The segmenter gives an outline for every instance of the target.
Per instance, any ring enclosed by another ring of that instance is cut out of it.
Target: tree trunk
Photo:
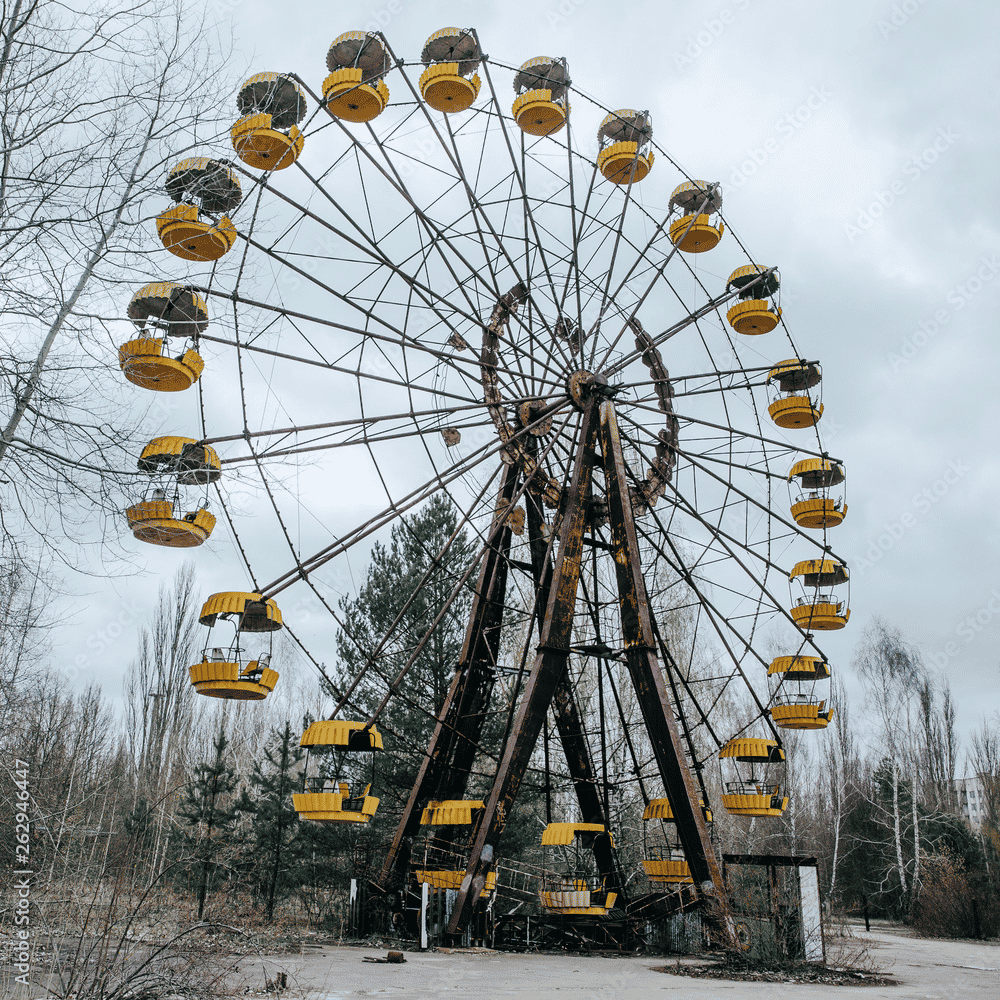
[[[213,777],[211,797],[209,803],[209,811],[207,820],[206,841],[206,853],[202,868],[202,873],[198,899],[198,920],[202,920],[207,889],[209,866],[211,862],[212,844],[211,839],[214,820],[214,808],[218,782],[218,774]],[[218,764],[219,754],[217,754],[217,768]]]
[[[904,901],[906,900],[908,891],[908,883],[905,870],[901,832],[901,821],[899,797],[899,774],[895,759],[892,763],[893,822],[894,843],[896,854],[897,868]]]
[[[266,919],[269,924],[273,919],[273,915],[276,892],[276,887],[281,856],[281,842],[283,835],[283,826],[279,823],[276,833],[276,837],[271,876],[269,883],[266,904]]]
[[[833,904],[837,875],[839,856],[840,830],[842,815],[842,788],[838,787],[834,790],[835,802],[833,813],[834,829],[834,839],[831,863],[831,874],[828,892],[831,908]]]
[[[916,767],[913,766],[911,779],[912,789],[911,796],[914,849],[914,870],[911,882],[911,895],[908,916],[912,916],[913,910],[916,904],[919,891],[919,885],[921,866],[920,854],[921,850],[920,831],[916,790],[917,786],[917,778]]]

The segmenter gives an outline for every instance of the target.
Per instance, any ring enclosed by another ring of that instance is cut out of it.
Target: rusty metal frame
[[[597,779],[572,685],[567,668],[558,681],[552,700],[552,708],[558,735],[577,798],[583,822],[603,824],[607,829],[609,820],[602,796],[598,792]],[[542,533],[543,516],[538,498],[528,492],[526,499],[529,544],[537,607],[540,614],[547,608],[554,569],[550,550]],[[593,850],[596,864],[609,890],[616,892],[624,907],[627,902],[627,887],[609,832],[594,839]],[[534,440],[528,440],[528,448],[534,455]],[[592,489],[584,501],[589,501]]]
[[[627,665],[665,789],[673,811],[680,839],[695,884],[702,896],[713,896],[724,906],[726,890],[699,802],[699,791],[690,767],[685,764],[684,747],[657,656],[646,587],[641,572],[638,541],[615,410],[610,400],[604,400],[600,409],[601,439],[604,455],[606,489],[621,607],[621,618]]]
[[[465,791],[494,684],[508,574],[511,529],[506,523],[509,505],[518,483],[517,465],[505,465],[490,537],[499,537],[496,546],[491,546],[482,562],[461,656],[420,768],[381,871],[374,883],[381,889],[388,889],[395,873],[404,870],[409,861],[410,845],[419,828],[422,809],[430,799],[461,797]]]
[[[481,816],[463,882],[458,892],[447,933],[456,936],[469,924],[489,870],[493,867],[502,833],[550,706],[566,722],[564,745],[584,815],[606,819],[584,740],[582,758],[577,755],[582,735],[572,696],[563,705],[574,613],[580,581],[588,502],[591,495],[594,467],[603,464],[627,665],[665,789],[676,819],[678,832],[699,898],[707,905],[707,915],[725,939],[731,935],[726,889],[699,801],[702,792],[685,758],[685,747],[657,655],[656,641],[641,564],[632,501],[613,402],[593,393],[586,405],[560,532],[558,558],[550,571],[540,533],[540,513],[528,503],[533,568],[539,602],[546,601],[538,649],[485,810]],[[615,865],[609,843],[608,856],[597,861]],[[599,438],[603,461],[595,455]]]
[[[455,936],[468,924],[495,858],[497,847],[557,687],[566,670],[572,631],[572,624],[582,563],[583,538],[587,514],[587,501],[593,474],[597,428],[596,400],[592,397],[583,413],[579,444],[560,529],[558,554],[555,563],[537,651],[518,709],[511,736],[505,747],[485,809],[482,813],[464,878],[458,891],[447,933]]]

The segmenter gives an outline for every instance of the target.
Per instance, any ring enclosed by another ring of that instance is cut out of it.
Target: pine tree
[[[227,742],[224,723],[220,723],[219,733],[213,744],[214,754],[213,761],[196,765],[194,779],[186,788],[178,814],[188,827],[185,838],[192,862],[192,870],[200,870],[198,893],[198,920],[202,919],[206,897],[212,876],[221,865],[218,859],[223,840],[233,829],[236,814],[231,801],[237,782],[233,768],[226,763]]]
[[[138,865],[141,859],[149,858],[152,854],[155,839],[156,821],[155,811],[144,797],[139,796],[136,801],[131,812],[125,815],[123,823],[123,831],[128,842],[130,852]]]
[[[376,542],[365,581],[355,599],[342,599],[340,606],[347,629],[338,632],[337,643],[341,683],[349,681],[379,646],[391,627],[392,636],[379,652],[365,682],[356,690],[356,702],[376,705],[387,689],[378,676],[393,677],[405,664],[464,575],[475,552],[466,532],[460,531],[444,556],[437,558],[458,525],[457,513],[446,496],[436,496],[411,518],[405,519],[393,527],[388,547]],[[378,762],[384,806],[391,811],[402,805],[415,777],[419,752],[428,745],[436,712],[442,707],[461,653],[474,580],[458,596],[421,651],[382,717],[384,725],[404,737],[408,746],[390,749]],[[393,623],[416,589],[417,595],[394,628]],[[434,569],[418,589],[418,584],[430,566]],[[422,713],[412,703],[425,708]]]
[[[295,886],[295,840],[300,831],[297,816],[292,804],[292,794],[296,787],[297,773],[304,754],[297,744],[297,739],[288,720],[282,731],[272,730],[272,738],[264,748],[264,760],[256,762],[249,777],[249,790],[244,790],[236,807],[237,811],[247,816],[251,823],[251,853],[249,871],[255,893],[264,903],[267,922],[272,921],[276,898]]]

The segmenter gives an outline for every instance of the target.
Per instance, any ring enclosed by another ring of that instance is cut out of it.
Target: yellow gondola
[[[442,890],[458,890],[466,874],[465,870],[431,870],[417,869],[414,873],[418,884],[426,884],[435,889]],[[480,893],[480,898],[488,898],[496,887],[497,874],[494,870],[486,874],[485,884]]]
[[[726,290],[739,289],[739,301],[727,311],[727,320],[736,332],[743,335],[759,335],[768,333],[776,327],[781,315],[781,308],[768,301],[780,288],[780,279],[777,271],[758,265],[751,264],[735,269],[727,280]]]
[[[618,185],[627,185],[641,182],[652,169],[656,157],[650,147],[653,134],[650,112],[627,109],[620,109],[607,115],[600,124],[597,135],[600,146],[597,162],[597,167],[606,179]]]
[[[297,126],[305,116],[307,108],[306,95],[299,85],[287,75],[264,71],[253,76],[244,82],[238,93],[237,104],[241,116],[231,128],[231,140],[238,157],[252,167],[264,170],[281,170],[294,163],[303,149],[304,139]]]
[[[119,349],[119,361],[122,372],[129,381],[143,388],[166,392],[183,391],[195,383],[203,372],[204,362],[194,346],[195,338],[208,326],[208,313],[206,301],[195,290],[170,282],[158,282],[145,285],[134,294],[127,308],[127,315],[140,332],[140,336],[121,345]],[[181,338],[184,347],[175,358],[166,353],[171,337]],[[159,338],[147,332],[163,333]]]
[[[606,890],[603,878],[591,876],[580,877],[575,873],[565,877],[546,875],[539,896],[542,909],[554,914],[594,917],[606,916],[613,907],[617,898],[616,892]],[[613,847],[613,839],[604,825],[593,823],[549,823],[543,832],[541,843],[543,847],[576,845],[577,851],[577,867],[580,863],[580,848],[589,849],[597,837],[607,837]]]
[[[831,497],[830,490],[846,480],[843,466],[827,459],[811,458],[800,461],[793,466],[788,475],[789,482],[796,481],[800,490],[790,506],[792,517],[799,526],[811,529],[825,529],[840,525],[846,516],[848,507],[843,497],[837,498]]]
[[[437,843],[433,836],[428,838],[424,848],[424,867],[415,871],[416,882],[441,890],[454,890],[459,888],[466,873],[465,867],[442,867],[464,861],[464,857],[456,853],[451,847],[451,838],[444,845]],[[477,813],[485,807],[481,800],[433,800],[428,802],[421,815],[420,823],[422,827],[472,827]],[[487,872],[485,886],[479,895],[486,899],[493,892],[497,878],[496,871]]]
[[[720,185],[699,180],[680,183],[671,194],[669,205],[670,212],[678,211],[682,214],[670,224],[669,235],[672,243],[682,252],[695,253],[707,252],[718,245],[726,229],[721,219],[715,218],[722,207],[722,193]]]
[[[420,822],[421,826],[454,826],[458,825],[471,826],[473,822],[473,814],[484,808],[484,802],[477,800],[433,800],[428,802],[427,806],[423,809]]]
[[[239,181],[234,171],[223,163],[204,157],[193,157],[181,161],[169,172],[165,188],[177,205],[158,216],[156,220],[157,232],[165,248],[180,258],[196,261],[214,261],[225,255],[235,243],[238,234],[227,214],[239,206],[242,196]],[[210,216],[208,221],[201,219],[202,213]]]
[[[643,868],[650,882],[657,884],[674,885],[693,884],[693,880],[689,866],[682,853],[678,856],[670,848],[653,848],[648,853],[657,855],[653,857],[643,857],[642,862]]]
[[[264,600],[261,594],[248,592],[220,592],[210,596],[204,604],[199,615],[199,623],[213,627],[218,619],[231,619],[237,622],[237,629],[242,632],[270,632],[280,630],[283,626],[282,615],[274,599]]]
[[[272,599],[264,603],[261,595],[243,592],[226,592],[211,595],[202,606],[198,621],[209,628],[201,661],[188,669],[191,683],[198,694],[216,698],[234,700],[263,700],[271,693],[280,675],[270,667],[274,644],[268,639],[267,647],[251,660],[243,654],[247,634],[272,633],[282,627],[281,613]],[[235,635],[228,645],[214,646],[214,631],[220,620],[231,622]],[[271,627],[261,627],[264,621]]]
[[[308,758],[303,772],[304,792],[293,794],[293,806],[302,820],[328,824],[367,824],[377,811],[380,799],[371,795],[372,781],[359,793],[352,795],[349,790],[349,783],[321,776],[313,777],[308,776]],[[310,725],[303,735],[300,744],[312,754],[318,750],[337,751],[344,753],[372,753],[383,748],[382,737],[376,727],[360,722],[340,720],[321,720]]]
[[[473,30],[448,27],[433,33],[427,40],[421,53],[421,61],[426,67],[419,79],[419,87],[424,100],[433,108],[444,113],[456,113],[469,109],[479,95],[481,83],[477,70],[482,57],[480,47]]]
[[[370,795],[371,784],[366,785],[360,793],[352,796],[347,783],[339,783],[335,792],[333,783],[323,781],[319,790],[293,794],[293,806],[301,820],[327,824],[353,823],[358,824],[366,824],[375,815],[380,799]]]
[[[203,485],[217,481],[221,475],[221,462],[214,448],[200,443],[193,439],[175,436],[163,436],[152,439],[144,448],[138,460],[138,469],[151,475],[166,473],[174,477],[180,485]]]
[[[617,898],[617,893],[605,890],[603,880],[597,888],[590,888],[587,880],[578,879],[566,881],[557,887],[540,890],[539,895],[541,906],[546,912],[565,915],[604,917],[613,908]]]
[[[760,766],[783,764],[785,760],[784,752],[775,741],[757,738],[745,737],[729,741],[720,751],[718,758],[751,765],[749,775],[725,783],[725,791],[722,798],[724,808],[732,815],[755,817],[779,817],[788,806],[788,797],[781,794],[780,785],[757,777],[756,769]]]
[[[651,799],[643,812],[644,834],[644,848],[641,862],[647,877],[652,884],[678,886],[693,885],[693,879],[676,831],[670,836],[665,836],[665,843],[661,845],[649,845],[649,823],[658,820],[664,823],[675,824],[675,818],[668,798]],[[701,801],[700,803],[706,823],[711,823],[713,819],[711,810]]]
[[[820,699],[815,692],[816,684],[830,678],[829,664],[818,656],[777,656],[768,667],[768,678],[779,678],[779,685],[772,699],[770,713],[774,722],[780,729],[811,730],[826,728],[833,717],[833,709],[826,709],[826,699]],[[789,684],[795,684],[795,691],[788,688]]]
[[[849,601],[840,599],[830,592],[830,588],[849,583],[849,573],[847,567],[837,560],[831,559],[807,560],[796,563],[789,575],[790,581],[800,580],[804,593],[794,602],[790,613],[796,624],[805,631],[822,630],[838,630],[845,627],[850,617]]]
[[[647,821],[655,819],[667,822],[675,822],[675,818],[668,798],[651,799],[644,811],[643,820]],[[713,823],[713,814],[711,809],[705,805],[704,800],[699,800],[705,822]]]
[[[785,680],[798,681],[817,681],[829,679],[831,675],[829,665],[826,661],[819,657],[804,655],[795,656],[781,656],[774,658],[768,668],[768,676],[781,675]]]
[[[326,61],[330,74],[323,82],[323,95],[330,112],[339,119],[354,123],[370,122],[383,112],[390,99],[389,90],[383,78],[391,67],[391,59],[382,41],[376,33],[350,30],[338,36],[328,50]]]
[[[528,135],[539,136],[553,135],[564,127],[570,113],[568,90],[571,83],[565,58],[538,57],[527,61],[521,65],[514,79],[515,100],[512,107],[512,114],[520,129]]]
[[[204,361],[196,350],[189,348],[175,358],[163,353],[167,343],[163,338],[141,337],[128,341],[119,348],[119,365],[127,380],[142,388],[166,392],[184,391],[196,382],[204,370]]]
[[[308,747],[321,747],[334,748],[354,752],[367,752],[384,749],[382,736],[376,726],[367,727],[363,722],[342,720],[321,720],[311,724],[301,738],[300,746]]]
[[[264,653],[258,660],[252,660],[243,667],[240,662],[212,661],[205,657],[202,662],[189,668],[190,682],[198,694],[224,699],[239,700],[263,700],[274,688],[280,675],[268,666],[269,660]]]
[[[205,486],[217,480],[221,474],[221,463],[214,449],[188,438],[165,436],[152,439],[145,447],[137,460],[137,467],[151,478],[152,483],[142,500],[126,509],[125,514],[130,529],[137,540],[166,547],[195,547],[206,541],[214,528],[217,519],[207,510],[208,502],[205,498],[197,508],[184,512],[180,491],[181,486]]]
[[[767,375],[768,386],[774,391],[775,397],[767,409],[771,418],[780,427],[789,429],[813,426],[819,421],[824,411],[823,403],[813,399],[808,390],[821,383],[822,375],[818,365],[794,359],[780,362]]]
[[[217,520],[208,510],[201,508],[179,514],[176,503],[155,497],[150,500],[146,500],[126,508],[125,515],[130,529],[137,540],[166,547],[182,548],[200,546],[211,535]]]

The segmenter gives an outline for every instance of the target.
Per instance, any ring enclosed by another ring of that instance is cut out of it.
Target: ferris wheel
[[[243,83],[231,134],[172,168],[156,223],[158,272],[133,295],[127,314],[139,331],[119,348],[122,372],[136,387],[190,396],[186,424],[151,442],[138,459],[150,488],[127,508],[128,525],[141,541],[178,547],[214,543],[208,488],[224,517],[252,589],[210,596],[201,621],[231,621],[230,646],[210,646],[191,676],[200,694],[262,700],[279,681],[268,650],[247,658],[256,634],[289,628],[310,656],[308,635],[277,609],[287,592],[309,590],[338,624],[338,589],[324,573],[435,497],[447,497],[478,553],[420,642],[401,659],[391,630],[364,653],[361,673],[339,686],[338,704],[302,738],[309,750],[376,755],[393,737],[377,727],[407,672],[454,600],[472,593],[464,647],[443,705],[410,705],[434,718],[433,736],[375,882],[409,879],[458,893],[448,929],[457,933],[505,882],[498,874],[504,828],[540,741],[551,723],[564,760],[556,767],[577,800],[573,819],[546,825],[541,847],[587,856],[594,879],[545,868],[536,898],[545,912],[594,918],[627,906],[633,880],[615,845],[606,740],[617,739],[630,787],[645,829],[641,872],[655,892],[725,904],[712,833],[711,775],[723,768],[721,806],[735,816],[778,817],[786,809],[781,729],[823,729],[833,715],[821,688],[831,673],[814,633],[846,627],[848,571],[827,537],[846,515],[843,465],[822,447],[821,364],[793,339],[780,306],[780,271],[745,248],[724,216],[721,185],[688,174],[658,142],[651,110],[608,108],[573,85],[566,59],[543,57],[512,64],[484,55],[476,30],[447,28],[430,35],[417,62],[400,58],[381,33],[347,32],[332,43],[320,88],[311,73],[260,73]],[[377,813],[377,789],[326,781],[295,796],[301,817],[321,822],[366,824]],[[250,524],[230,505],[227,480],[253,484],[267,506]],[[475,760],[492,779],[482,800],[467,797]],[[504,712],[508,723],[489,746],[483,719]],[[722,707],[736,696],[752,708],[737,718]],[[782,656],[765,657],[764,641],[781,644]]]

